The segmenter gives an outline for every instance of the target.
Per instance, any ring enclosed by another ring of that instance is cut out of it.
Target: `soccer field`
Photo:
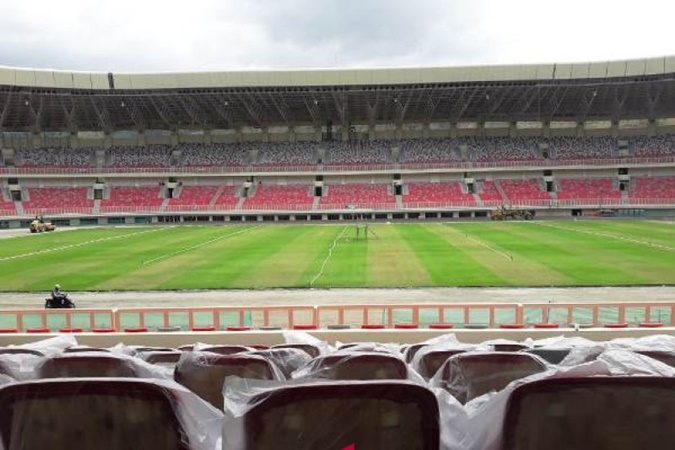
[[[675,228],[672,224],[643,221],[561,221],[557,222],[509,222],[386,224],[370,225],[372,234],[368,240],[356,239],[355,225],[270,225],[121,227],[82,229],[0,240],[0,291],[46,291],[58,282],[68,291],[253,288],[476,286],[562,286],[675,284]]]

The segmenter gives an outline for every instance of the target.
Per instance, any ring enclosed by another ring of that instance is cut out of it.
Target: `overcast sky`
[[[565,62],[675,55],[675,3],[671,0],[568,0],[562,1],[542,0],[193,0],[189,1],[157,0],[3,0],[0,15],[0,65],[25,67],[120,72],[181,71],[330,67],[382,67]]]

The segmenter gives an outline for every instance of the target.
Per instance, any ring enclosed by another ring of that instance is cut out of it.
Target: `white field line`
[[[309,286],[312,287],[317,280],[322,276],[326,265],[329,260],[332,256],[338,242],[347,230],[350,225],[345,225],[343,229],[340,233],[334,240],[329,248],[327,257],[324,260],[321,266],[319,271],[313,278],[310,282]]]
[[[144,266],[158,261],[185,253],[190,251],[195,250],[210,244],[221,240],[229,237],[245,233],[253,230],[260,227],[262,225],[257,225],[236,232],[225,234],[220,236],[198,244],[188,247],[145,261],[141,263]]]
[[[479,240],[471,237],[466,234],[464,235],[467,239],[472,241],[498,254],[508,260],[513,260],[513,256],[510,254],[501,251],[492,247],[486,243]]]
[[[539,225],[561,230],[566,231],[570,231],[603,237],[629,242],[651,248],[656,248],[669,251],[675,251],[675,247],[668,246],[652,242],[630,238],[623,236],[600,232],[572,228],[541,222],[531,222]]]
[[[165,230],[174,227],[165,227],[148,230],[122,235],[103,238],[81,242],[64,246],[27,253],[0,258],[0,262],[17,259],[50,253],[61,251],[107,241],[119,239],[124,239],[143,234]]]

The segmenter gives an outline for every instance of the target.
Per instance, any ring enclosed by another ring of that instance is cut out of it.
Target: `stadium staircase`
[[[318,210],[320,207],[320,203],[321,197],[314,197],[312,205],[312,210]]]
[[[234,210],[242,210],[243,208],[243,206],[247,198],[248,197],[240,197],[238,200],[237,204],[235,205]]]
[[[217,201],[223,193],[226,188],[226,185],[221,185],[213,196],[210,200],[208,204],[208,206],[210,210],[215,209],[215,206]]]
[[[24,214],[24,210],[23,203],[19,201],[18,202],[14,202],[15,207],[18,215],[22,215]]]
[[[495,187],[497,191],[500,195],[502,200],[505,204],[509,204],[511,202],[510,201],[506,193],[502,187],[498,179],[495,179],[493,182]]]
[[[170,198],[164,198],[159,210],[161,212],[166,212],[169,204],[171,200]]]
[[[94,202],[92,210],[92,214],[99,214],[100,212],[101,200],[99,199],[95,199]]]
[[[403,204],[403,196],[401,195],[396,195],[395,198],[395,208],[401,210],[399,209],[403,209],[404,205]]]
[[[484,205],[483,201],[478,193],[476,193],[472,194],[476,204],[478,207],[482,207]]]

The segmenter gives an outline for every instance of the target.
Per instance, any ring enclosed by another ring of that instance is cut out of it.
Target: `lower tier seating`
[[[434,183],[412,182],[408,184],[408,194],[403,196],[404,204],[425,203],[453,204],[451,203],[475,204],[475,199],[473,194],[463,193],[459,182],[446,182]]]
[[[356,207],[363,207],[367,208],[376,205],[390,205],[393,207],[395,203],[395,198],[389,191],[389,186],[385,184],[345,184],[341,185],[331,185],[327,186],[327,193],[321,199],[321,207],[331,209],[336,208],[343,209],[348,205],[352,205]]]
[[[634,180],[634,186],[630,193],[630,198],[637,199],[675,199],[675,177],[636,177]]]
[[[136,187],[122,186],[114,186],[110,188],[110,198],[101,200],[101,209],[125,207],[150,207],[157,208],[162,205],[163,200],[160,196],[160,192],[157,186]]]
[[[581,179],[559,179],[557,197],[560,199],[597,199],[601,198],[608,199],[620,199],[621,195],[620,191],[614,187],[612,179],[608,178],[585,178]]]
[[[256,187],[254,196],[247,198],[243,205],[243,209],[288,209],[292,210],[300,208],[306,209],[313,204],[314,198],[311,194],[311,186],[302,184],[298,185],[277,185],[261,184]]]

